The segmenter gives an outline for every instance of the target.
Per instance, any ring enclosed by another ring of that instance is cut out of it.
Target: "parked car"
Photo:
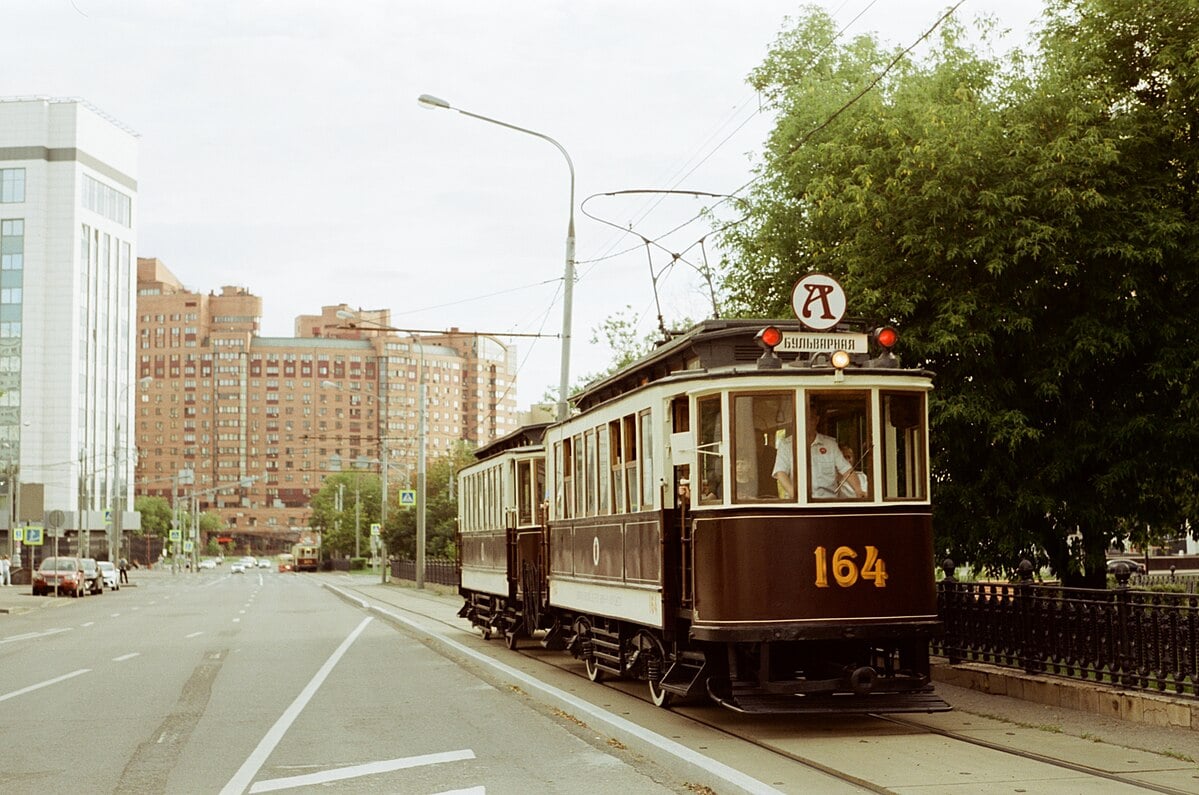
[[[53,592],[62,593],[67,592],[76,597],[84,596],[86,588],[81,560],[73,557],[48,557],[43,560],[32,578],[32,591],[34,595],[45,595]]]
[[[1144,564],[1130,559],[1122,558],[1120,559],[1115,559],[1107,561],[1107,573],[1115,573],[1117,565],[1122,563],[1126,565],[1130,573],[1143,574],[1147,571]]]
[[[119,580],[119,573],[115,565],[110,561],[99,561],[97,564],[103,578],[104,585],[115,591],[120,589]]]
[[[200,561],[198,565],[199,569],[215,569],[217,564],[215,560],[209,558]]]
[[[102,573],[99,568],[97,560],[93,558],[83,558],[81,561],[84,573],[84,580],[89,593],[95,595],[102,595],[104,588],[104,581]]]

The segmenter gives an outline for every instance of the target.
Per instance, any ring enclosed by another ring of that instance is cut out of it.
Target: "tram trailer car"
[[[488,636],[498,632],[512,648],[526,636],[581,657],[592,681],[611,676],[646,680],[652,702],[665,707],[677,698],[707,697],[738,712],[923,712],[950,709],[931,688],[928,640],[941,629],[936,610],[929,485],[927,409],[932,373],[902,367],[892,352],[893,329],[876,336],[842,326],[797,345],[803,335],[795,321],[709,320],[577,395],[577,413],[564,421],[522,429],[477,451],[478,461],[460,473],[461,613]],[[827,352],[785,352],[812,345]]]

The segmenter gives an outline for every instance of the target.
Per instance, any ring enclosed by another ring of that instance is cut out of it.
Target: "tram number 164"
[[[865,560],[860,569],[857,563],[858,553],[850,547],[840,546],[833,552],[831,563],[831,570],[833,578],[840,587],[847,588],[856,584],[859,579],[873,581],[875,587],[882,588],[886,587],[887,576],[885,562],[878,554],[877,546],[865,546]],[[814,549],[816,568],[816,576],[815,583],[817,588],[828,588],[830,566],[826,547],[820,545]]]

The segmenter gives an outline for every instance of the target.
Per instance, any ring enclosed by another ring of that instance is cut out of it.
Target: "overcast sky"
[[[418,107],[417,95],[431,93],[462,109],[536,131],[559,141],[574,161],[578,272],[573,317],[572,378],[605,368],[610,352],[590,338],[601,321],[631,305],[645,332],[658,324],[649,259],[640,238],[590,219],[580,209],[653,240],[693,217],[707,202],[685,197],[604,197],[606,192],[665,188],[727,194],[746,184],[769,125],[745,79],[802,4],[769,0],[624,0],[608,2],[401,2],[391,0],[4,0],[0,96],[80,97],[140,134],[137,254],[162,259],[189,289],[205,292],[241,285],[264,299],[263,335],[292,336],[295,317],[337,304],[391,310],[395,326],[560,335],[570,180],[565,157],[547,141],[455,113]],[[952,4],[943,0],[826,0],[822,3],[851,34],[872,31],[894,45],[911,45]],[[666,323],[710,315],[710,301],[696,272],[655,247],[652,252]],[[515,339],[521,363],[518,403],[524,407],[558,385],[559,339]],[[966,0],[956,13],[966,19],[994,13],[1022,44],[1041,0]],[[712,230],[695,221],[661,240],[666,249],[702,264],[697,241]]]

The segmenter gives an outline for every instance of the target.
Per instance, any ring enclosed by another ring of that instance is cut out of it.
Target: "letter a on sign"
[[[835,327],[844,316],[847,304],[844,289],[833,277],[820,273],[810,273],[801,278],[793,288],[792,305],[797,317],[804,326],[816,331],[825,331]]]

